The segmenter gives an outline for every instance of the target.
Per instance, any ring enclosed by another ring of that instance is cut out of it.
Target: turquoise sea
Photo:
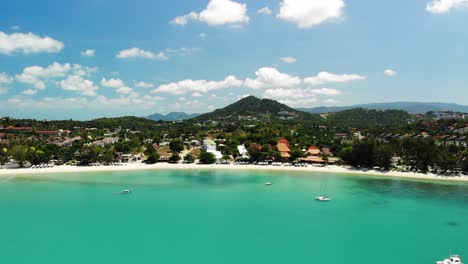
[[[321,173],[251,171],[202,171],[165,170],[161,171],[148,171],[36,175],[32,177],[20,176],[13,179],[0,178],[0,263],[10,264],[23,263],[71,264],[96,263],[200,263],[204,264],[235,263],[320,263],[393,264],[398,263],[419,264],[432,263],[447,256],[450,252],[461,254],[468,261],[468,184],[458,183],[423,182],[409,180]],[[324,184],[333,201],[322,204],[313,200]],[[121,189],[133,189],[132,195],[116,195]],[[273,182],[271,187],[264,186],[264,182]]]

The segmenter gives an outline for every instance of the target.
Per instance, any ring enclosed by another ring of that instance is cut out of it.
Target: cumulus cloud
[[[306,91],[309,89],[302,89],[298,88],[292,89],[276,88],[278,89],[268,89],[264,92],[263,96],[270,99],[276,100],[289,106],[296,107],[307,107],[317,102],[317,98],[316,94]]]
[[[340,18],[343,16],[343,10],[345,6],[344,0],[283,0],[281,4],[279,13],[277,17],[283,20],[294,23],[300,28],[304,29],[313,27],[322,23],[332,20]]]
[[[434,0],[432,1],[427,3],[426,7],[426,11],[427,11],[434,14],[442,14],[450,12],[453,9],[465,8],[468,7],[468,0]]]
[[[384,74],[391,77],[396,76],[398,74],[395,70],[389,69],[388,69],[384,71]]]
[[[197,21],[207,23],[208,25],[215,26],[230,24],[233,25],[241,25],[249,23],[249,18],[247,15],[247,6],[244,2],[244,4],[229,0],[210,0],[210,1],[205,9],[199,13],[195,12],[191,12],[182,16],[179,16],[173,19],[170,23],[181,26],[184,26],[191,21]]]
[[[139,96],[135,94],[132,94],[127,96],[123,96],[116,98],[111,98],[104,96],[98,96],[91,99],[88,97],[46,97],[42,99],[36,99],[20,96],[13,97],[7,100],[6,104],[12,107],[27,109],[36,109],[69,110],[82,109],[105,110],[105,111],[112,110],[119,110],[126,109],[130,110],[135,109],[134,106],[138,104],[138,111],[142,110],[150,110],[154,108],[157,102],[163,99],[161,96],[153,96],[147,95],[143,96]]]
[[[98,87],[94,85],[92,81],[84,79],[82,76],[78,75],[69,75],[66,79],[59,82],[59,85],[62,89],[70,91],[74,91],[79,93],[85,96],[96,96],[96,92],[98,89]]]
[[[65,77],[72,67],[69,63],[62,64],[55,62],[45,68],[41,66],[32,66],[24,68],[23,72],[15,77],[17,81],[33,85],[37,89],[41,90],[45,89],[45,82],[52,78]]]
[[[204,93],[225,88],[234,87],[238,87],[242,86],[243,82],[235,77],[231,75],[220,81],[193,80],[189,79],[162,85],[153,90],[153,93],[161,93],[159,92],[167,93],[175,95],[181,95],[190,92],[195,92]]]
[[[36,53],[57,53],[61,51],[64,47],[63,43],[50,37],[46,36],[41,37],[36,35],[32,33],[13,33],[9,35],[1,31],[0,32],[0,54],[4,54],[9,55],[19,53],[27,54]]]
[[[36,89],[28,89],[24,91],[23,90],[23,94],[28,95],[34,95],[38,92],[37,91]]]
[[[13,81],[12,76],[11,78],[8,74],[4,73],[1,73],[0,71],[0,84],[9,84]]]
[[[135,84],[135,86],[139,88],[143,88],[147,89],[155,87],[154,86],[154,84],[141,81]]]
[[[272,14],[272,10],[268,7],[262,7],[264,8],[259,8],[261,9],[257,10],[257,14],[266,15],[270,15]]]
[[[262,67],[255,72],[256,78],[247,78],[243,80],[231,75],[220,81],[198,80],[193,80],[189,79],[161,85],[152,91],[154,93],[167,93],[177,95],[182,95],[187,93],[191,93],[197,95],[207,93],[214,90],[229,88],[243,87],[257,90],[266,89],[274,89],[278,88],[285,89],[306,88],[329,83],[343,83],[366,79],[365,76],[354,74],[335,74],[321,71],[318,75],[304,78],[281,72],[275,68],[269,67]],[[338,95],[341,93],[335,89],[325,88],[318,89],[310,89],[306,91],[316,95]]]
[[[327,72],[323,71],[325,72],[321,72],[317,75],[312,77],[308,77],[304,79],[304,83],[306,84],[313,85],[320,85],[328,83],[344,83],[361,80],[365,80],[366,78],[367,77],[361,75],[355,74],[335,74]]]
[[[134,47],[135,48],[126,49],[119,51],[119,52],[116,56],[117,58],[122,59],[139,58],[157,60],[167,60],[168,58],[164,52],[155,53]]]
[[[314,105],[318,100],[318,96],[336,96],[341,94],[341,92],[335,89],[327,88],[314,89],[312,88],[294,88],[290,89],[280,88],[270,89],[265,90],[263,96],[267,98],[273,99],[290,106],[297,107],[308,107]]]
[[[244,81],[244,85],[249,88],[256,89],[262,89],[278,87],[290,87],[299,85],[302,81],[299,77],[290,75],[288,74],[279,72],[276,68],[268,67],[263,67],[255,72],[257,78],[253,79],[248,78]]]
[[[121,80],[112,78],[108,80],[105,78],[104,77],[101,81],[101,85],[104,87],[112,88],[116,89],[116,92],[120,94],[131,94],[133,91],[133,89],[125,85],[125,83]]]
[[[294,63],[298,60],[297,59],[293,57],[287,56],[288,57],[284,57],[280,58],[282,62],[283,61],[285,63],[290,63],[288,64]]]
[[[89,49],[86,50],[81,52],[81,56],[84,57],[94,57],[95,55],[95,50]]]

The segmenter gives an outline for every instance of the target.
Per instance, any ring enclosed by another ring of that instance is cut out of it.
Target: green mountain
[[[315,113],[323,113],[338,112],[342,111],[356,108],[360,108],[380,110],[386,110],[390,109],[403,110],[410,113],[425,113],[431,111],[446,111],[461,112],[468,113],[468,106],[451,103],[412,102],[392,102],[390,103],[377,103],[363,104],[348,106],[324,107],[306,108],[298,109],[306,112]]]
[[[197,116],[199,116],[199,114],[188,114],[184,112],[171,112],[165,115],[157,113],[151,115],[146,117],[148,119],[156,121],[173,121],[184,120],[196,117]]]
[[[327,115],[327,120],[332,124],[337,126],[354,127],[361,128],[375,126],[394,126],[401,125],[413,120],[414,118],[412,115],[405,111],[401,110],[377,110],[371,109],[357,108],[339,112],[331,113]]]
[[[248,96],[236,102],[221,109],[218,109],[212,112],[201,115],[190,120],[199,122],[212,121],[266,121],[275,120],[279,121],[283,120],[285,121],[289,120],[294,121],[311,121],[322,122],[325,120],[318,115],[297,110],[286,105],[270,99],[260,99],[254,96]]]

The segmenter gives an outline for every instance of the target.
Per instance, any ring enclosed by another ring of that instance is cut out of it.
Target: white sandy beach
[[[172,169],[195,170],[205,169],[210,170],[253,170],[290,171],[313,172],[320,172],[344,174],[386,176],[386,177],[403,178],[426,180],[453,181],[464,181],[468,182],[468,176],[449,177],[440,175],[393,171],[383,172],[372,170],[360,170],[349,167],[331,165],[323,167],[310,166],[306,167],[278,166],[240,165],[227,164],[223,165],[177,164],[159,163],[150,165],[139,163],[130,163],[119,166],[90,166],[86,167],[65,165],[48,168],[34,169],[30,168],[14,169],[0,169],[0,177],[29,176],[54,173],[66,173],[97,172],[124,171],[149,170],[165,170]]]

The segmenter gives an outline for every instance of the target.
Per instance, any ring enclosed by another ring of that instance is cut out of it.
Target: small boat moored
[[[330,199],[329,197],[322,195],[319,196],[314,198],[318,201],[331,201],[331,197]]]
[[[441,261],[438,261],[434,263],[436,264],[463,264],[460,256],[458,255],[451,255],[450,257]]]
[[[119,194],[124,195],[130,194],[133,192],[129,189],[126,189],[121,191],[120,190]]]
[[[271,182],[267,182],[266,181],[265,186],[271,186],[273,184]]]

